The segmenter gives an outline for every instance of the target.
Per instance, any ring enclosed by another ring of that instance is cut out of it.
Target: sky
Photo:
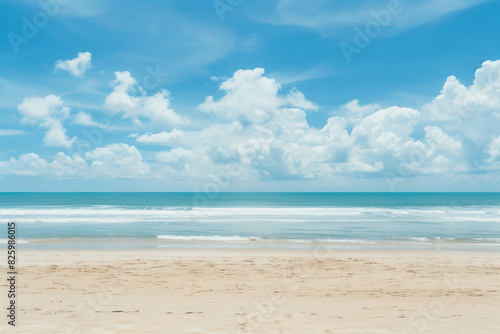
[[[214,193],[225,191],[499,191],[500,181],[500,1],[487,0],[350,0],[259,0],[171,1],[99,0],[0,0],[0,191],[188,191]]]

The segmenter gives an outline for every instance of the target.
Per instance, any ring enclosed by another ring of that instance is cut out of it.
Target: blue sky
[[[0,190],[9,191],[206,191],[353,191],[496,191],[500,182],[500,68],[499,1],[472,0],[308,1],[289,0],[269,1],[167,1],[26,0],[14,2],[2,1],[0,53]]]

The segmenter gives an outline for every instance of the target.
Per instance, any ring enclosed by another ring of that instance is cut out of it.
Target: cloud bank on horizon
[[[213,120],[212,124],[196,130],[184,130],[183,124],[190,122],[170,108],[170,93],[165,90],[149,95],[127,71],[116,72],[111,91],[105,97],[104,106],[111,115],[116,115],[146,129],[153,123],[162,125],[167,130],[156,132],[147,131],[130,133],[131,137],[146,150],[157,150],[147,162],[136,146],[120,142],[104,145],[82,153],[73,147],[78,137],[69,138],[63,126],[64,122],[76,122],[89,128],[99,129],[100,123],[93,121],[91,115],[73,112],[60,96],[51,95],[26,97],[17,107],[22,123],[37,126],[44,132],[43,139],[45,145],[66,148],[73,153],[62,151],[51,157],[41,157],[35,152],[29,152],[0,161],[0,174],[55,177],[110,178],[199,179],[216,178],[221,172],[229,171],[232,178],[239,180],[333,179],[337,177],[366,177],[385,178],[397,183],[397,177],[424,175],[458,175],[464,173],[483,173],[500,169],[500,60],[484,62],[476,72],[473,84],[467,87],[454,76],[448,77],[440,94],[419,109],[400,106],[361,105],[359,100],[353,100],[339,107],[320,129],[313,127],[307,123],[306,114],[317,111],[318,106],[296,88],[283,93],[279,82],[266,76],[263,68],[239,70],[219,85],[220,98],[208,96],[197,107],[198,112],[209,114]]]

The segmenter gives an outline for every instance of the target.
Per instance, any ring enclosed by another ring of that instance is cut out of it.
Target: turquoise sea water
[[[20,247],[29,248],[206,248],[309,248],[322,247],[336,249],[451,249],[500,250],[500,193],[0,193],[0,220],[5,227],[0,237],[0,243],[6,243],[7,222],[15,221]]]

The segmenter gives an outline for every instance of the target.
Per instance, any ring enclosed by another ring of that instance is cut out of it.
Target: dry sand
[[[332,252],[232,250],[85,251],[68,250],[57,251],[22,250],[20,256],[18,273],[18,316],[16,329],[7,325],[5,315],[0,326],[0,332],[35,333],[322,333],[500,333],[500,254],[483,252],[369,251],[336,251]],[[0,300],[2,310],[7,305],[6,282],[2,278]]]

